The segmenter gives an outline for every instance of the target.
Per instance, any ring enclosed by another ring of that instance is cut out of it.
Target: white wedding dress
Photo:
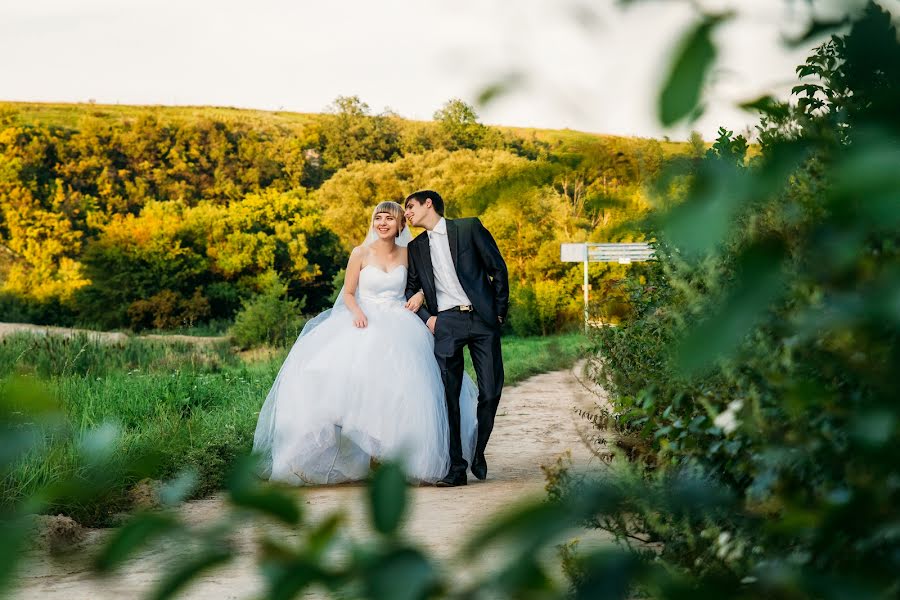
[[[262,459],[263,474],[271,479],[298,485],[339,483],[367,478],[371,460],[400,459],[412,481],[433,482],[445,476],[449,468],[447,412],[441,375],[433,354],[434,337],[420,319],[405,307],[406,266],[401,265],[388,272],[370,264],[361,270],[356,298],[369,323],[366,328],[355,328],[350,311],[341,302],[308,325],[291,349],[262,407],[255,435],[254,450]],[[471,462],[475,442],[477,389],[473,381],[466,375],[460,399],[462,444],[465,457]]]

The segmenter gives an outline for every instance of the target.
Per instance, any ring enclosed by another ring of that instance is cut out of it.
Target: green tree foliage
[[[794,89],[796,104],[756,103],[766,113],[761,126],[762,155],[747,161],[745,140],[724,129],[693,175],[687,201],[657,222],[660,261],[630,283],[638,311],[634,321],[598,334],[604,384],[612,392],[616,420],[598,417],[619,430],[618,444],[634,462],[635,479],[614,484],[622,504],[597,511],[590,521],[623,541],[640,540],[657,546],[631,546],[638,565],[663,564],[684,581],[665,584],[635,575],[653,596],[678,597],[679,586],[688,586],[694,597],[810,598],[892,596],[898,588],[897,468],[894,456],[900,453],[895,366],[900,358],[900,318],[892,303],[900,286],[900,208],[896,170],[886,166],[900,164],[900,114],[885,109],[889,95],[895,107],[900,100],[900,71],[883,61],[898,54],[900,42],[887,14],[871,2],[846,32],[821,45],[797,72],[804,80]],[[597,568],[582,560],[578,585],[588,585]],[[582,481],[564,490],[581,496],[593,485]]]
[[[446,201],[446,214],[451,218],[478,216],[493,234],[509,266],[511,277],[522,287],[523,301],[540,293],[545,311],[555,306],[555,315],[523,315],[523,311],[537,310],[537,304],[526,303],[519,308],[519,319],[511,318],[516,333],[542,333],[573,325],[580,317],[582,267],[559,261],[560,243],[583,241],[626,241],[632,233],[617,229],[622,223],[639,218],[651,209],[643,186],[636,178],[650,178],[650,171],[642,171],[642,156],[656,156],[658,160],[645,168],[658,170],[664,159],[658,144],[646,141],[629,148],[610,142],[578,146],[577,155],[554,161],[528,159],[505,150],[437,150],[384,163],[355,163],[333,175],[316,193],[316,199],[323,208],[325,225],[337,232],[347,250],[364,240],[373,205],[384,198],[402,202],[411,189],[438,189]],[[596,264],[591,271],[593,278],[620,277],[622,268]],[[613,289],[602,299],[601,306],[627,300]],[[599,168],[597,164],[619,164],[614,174]],[[626,158],[626,150],[635,151],[631,159]],[[551,286],[556,300],[549,300]],[[619,312],[604,316],[616,319]]]
[[[408,156],[390,163],[357,163],[337,173],[317,191],[316,196],[324,211],[326,225],[337,232],[348,249],[360,243],[368,230],[372,207],[380,201],[388,198],[402,203],[411,191],[424,188],[439,189],[447,201],[446,213],[448,217],[470,216],[479,214],[500,195],[517,182],[520,188],[546,179],[547,165],[538,164],[505,151],[487,150],[449,152],[442,149],[425,154]]]
[[[299,301],[288,296],[288,286],[279,279],[277,273],[270,271],[261,278],[262,291],[251,300],[243,302],[243,306],[236,316],[234,324],[230,331],[232,338],[239,347],[246,348],[264,344],[280,346],[295,339],[303,325],[301,313],[305,303],[305,297]]]
[[[718,136],[713,144],[706,152],[706,156],[716,160],[728,163],[732,163],[743,166],[747,158],[748,146],[747,140],[743,136],[739,135],[735,137],[733,131],[720,127],[718,131]]]
[[[696,131],[692,131],[689,137],[688,142],[690,149],[689,154],[692,158],[697,159],[702,158],[706,152],[706,144],[701,134]]]
[[[179,202],[148,202],[138,216],[117,214],[88,246],[83,256],[85,271],[92,283],[81,291],[79,303],[87,319],[107,327],[128,326],[140,329],[152,321],[157,328],[163,322],[170,326],[178,320],[192,322],[209,315],[231,316],[240,301],[263,288],[261,277],[273,271],[292,282],[292,297],[299,299],[308,295],[320,306],[326,304],[330,291],[330,283],[339,265],[340,249],[335,235],[323,228],[316,207],[302,193],[267,190],[226,206],[204,201],[190,208]],[[316,252],[309,252],[310,241],[316,244]],[[199,310],[206,302],[211,310]]]
[[[387,198],[402,201],[412,189],[436,188],[448,199],[448,217],[480,216],[497,229],[498,242],[517,267],[514,275],[533,297],[535,285],[541,280],[564,282],[563,297],[578,300],[579,274],[557,260],[560,241],[616,241],[628,236],[616,226],[648,210],[645,188],[669,157],[659,142],[552,132],[502,130],[481,125],[472,107],[453,99],[436,113],[436,122],[409,122],[389,113],[374,115],[358,97],[338,98],[328,115],[268,115],[223,109],[156,109],[14,105],[18,111],[5,111],[0,129],[0,308],[4,319],[138,329],[231,319],[244,301],[260,290],[258,277],[272,269],[280,275],[292,299],[306,298],[306,308],[313,312],[329,305],[332,280],[346,259],[346,251],[364,237],[372,205]],[[534,331],[547,331],[575,319],[572,302],[562,302],[558,313]],[[598,266],[592,276],[610,278],[614,270]]]
[[[442,108],[435,112],[433,117],[438,126],[438,143],[447,150],[474,149],[485,147],[487,142],[491,135],[491,131],[486,127],[478,122],[478,117],[473,107],[458,99],[454,99],[447,102]]]
[[[323,167],[330,172],[334,172],[356,161],[377,162],[390,160],[398,156],[400,151],[400,132],[397,119],[389,115],[372,115],[369,106],[356,96],[338,98],[330,109],[331,114],[322,124],[322,132],[325,148],[322,154]]]
[[[8,267],[2,291],[13,294],[32,297],[39,302],[56,299],[69,303],[75,291],[89,283],[81,273],[76,259],[82,247],[83,232],[74,229],[72,223],[59,208],[66,198],[54,197],[48,211],[32,195],[28,189],[14,188],[4,195],[6,201],[0,207],[2,213],[5,232],[2,242],[6,250],[14,259]]]
[[[4,259],[0,266],[0,302],[10,311],[41,322],[65,322],[80,313],[80,320],[111,326],[127,325],[128,298],[148,300],[163,289],[151,282],[166,268],[171,273],[166,281],[176,286],[168,290],[187,303],[200,283],[195,258],[187,251],[195,242],[181,239],[167,251],[178,258],[169,267],[162,265],[168,258],[166,248],[158,248],[158,258],[140,263],[156,267],[137,277],[149,283],[133,282],[126,264],[139,242],[130,241],[118,231],[129,226],[126,219],[137,216],[149,205],[147,219],[130,225],[133,229],[154,223],[160,211],[174,213],[205,203],[224,207],[260,190],[280,191],[299,187],[308,174],[305,147],[314,147],[314,135],[288,137],[286,129],[253,126],[238,119],[218,120],[204,117],[185,121],[162,121],[151,111],[117,122],[99,114],[81,113],[71,128],[24,122],[13,114],[6,116],[0,134],[0,245]],[[113,277],[131,285],[121,289],[103,280]],[[182,277],[177,274],[187,256],[193,261]],[[123,248],[109,248],[110,238],[122,243]],[[171,236],[171,231],[158,232],[160,240]],[[136,232],[135,241],[146,237],[145,232]],[[160,208],[159,203],[174,203],[169,209]],[[97,278],[97,289],[85,290]],[[126,303],[104,304],[114,298]],[[203,248],[194,248],[194,254],[203,255]],[[78,299],[90,300],[83,306]]]

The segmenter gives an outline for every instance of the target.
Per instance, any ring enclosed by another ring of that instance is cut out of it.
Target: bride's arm
[[[356,293],[359,281],[359,278],[362,267],[363,253],[363,248],[357,246],[351,253],[345,273],[344,298],[345,303],[354,318],[354,326],[364,329],[367,325],[367,318],[359,306],[356,300]]]
[[[408,299],[404,307],[415,313],[420,309],[424,302],[424,291],[421,289]]]

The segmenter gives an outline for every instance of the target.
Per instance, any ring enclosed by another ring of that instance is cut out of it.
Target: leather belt
[[[438,312],[474,312],[474,306],[470,305],[458,305]]]

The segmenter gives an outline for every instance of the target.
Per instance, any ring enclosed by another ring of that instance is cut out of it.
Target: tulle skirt
[[[346,306],[322,315],[314,327],[307,327],[292,347],[270,391],[259,417],[253,451],[261,457],[264,477],[296,485],[327,484],[366,479],[372,461],[400,460],[411,480],[431,483],[445,476],[449,468],[447,411],[440,371],[433,355],[434,338],[419,318],[397,301],[363,301],[359,303],[369,322],[365,329],[355,328]],[[465,375],[460,401],[462,445],[465,458],[471,462],[475,442],[477,389],[473,381]]]

